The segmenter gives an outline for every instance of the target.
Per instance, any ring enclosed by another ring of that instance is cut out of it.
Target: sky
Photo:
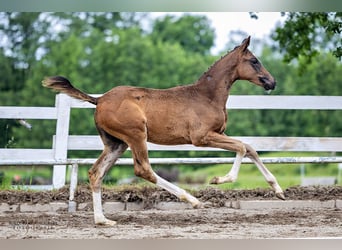
[[[193,12],[190,14],[195,14],[206,15],[211,22],[212,27],[215,29],[216,38],[215,41],[215,45],[210,52],[213,54],[217,54],[225,48],[228,41],[228,36],[230,31],[234,31],[239,30],[244,31],[253,37],[259,38],[263,38],[269,36],[270,32],[275,28],[277,23],[284,22],[285,18],[281,16],[280,12],[261,12],[257,13],[259,19],[252,19],[248,12]],[[183,12],[151,12],[150,14],[152,18],[157,18],[162,16],[168,14],[179,16],[183,15]]]

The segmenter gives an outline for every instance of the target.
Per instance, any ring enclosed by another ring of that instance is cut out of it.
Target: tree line
[[[207,68],[230,49],[239,44],[246,35],[241,32],[232,33],[226,50],[219,55],[211,55],[210,50],[214,44],[215,32],[206,16],[185,14],[179,17],[168,15],[155,20],[149,19],[149,13],[0,13],[0,35],[3,39],[0,45],[0,106],[53,106],[55,101],[55,93],[42,87],[41,82],[45,76],[60,75],[66,76],[79,88],[88,93],[103,93],[117,85],[130,85],[157,88],[165,88],[192,83],[198,79]],[[271,43],[252,39],[251,50],[261,48],[258,56],[265,66],[277,80],[277,87],[272,95],[342,95],[342,71],[340,50],[341,42],[341,17],[340,13],[321,13],[326,19],[317,15],[305,20],[321,27],[323,30],[312,28],[312,32],[318,32],[315,37],[320,36],[321,49],[314,45],[314,53],[295,54],[296,50],[291,44],[285,44],[284,36],[298,27],[303,28],[295,22],[304,22],[296,15],[289,13],[284,26],[278,28],[271,34],[275,42]],[[342,115],[340,111],[307,111],[231,110],[229,114],[227,134],[231,135],[314,136],[342,136]],[[0,120],[0,147],[12,147],[51,148],[52,136],[55,132],[55,121],[29,120],[33,128],[29,130],[13,120]],[[70,134],[97,134],[92,117],[93,110],[76,109],[71,112]],[[245,81],[237,81],[232,89],[231,94],[250,94],[261,95],[265,94],[262,89]],[[151,20],[151,29],[144,29],[141,20]],[[332,32],[324,32],[324,26],[330,19]],[[232,37],[239,38],[238,44]],[[320,23],[315,18],[323,18]]]

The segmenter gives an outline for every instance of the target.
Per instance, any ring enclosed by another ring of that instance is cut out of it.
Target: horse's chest
[[[220,133],[220,134],[224,132],[226,128],[228,116],[227,117],[227,113],[225,110],[221,113],[221,117],[218,120],[218,124],[216,132]]]
[[[207,111],[199,112],[197,112],[198,115],[196,120],[193,121],[193,127],[197,130],[201,131],[205,133],[207,131],[214,131],[218,133],[223,133],[226,128],[227,119],[227,115],[226,110],[218,109],[214,108],[212,109],[207,109]]]

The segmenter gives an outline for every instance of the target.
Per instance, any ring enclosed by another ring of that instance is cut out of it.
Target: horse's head
[[[261,86],[266,90],[272,90],[276,87],[276,82],[272,75],[265,69],[261,63],[248,49],[250,41],[250,37],[247,37],[235,50],[235,52],[238,57],[238,62],[237,69],[238,79],[247,80],[259,86]]]

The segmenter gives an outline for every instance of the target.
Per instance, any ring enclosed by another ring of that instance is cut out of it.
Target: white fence
[[[0,119],[49,119],[56,120],[56,133],[54,137],[54,142],[51,149],[30,149],[26,148],[14,149],[0,148],[0,165],[54,165],[52,185],[42,187],[47,189],[59,188],[65,185],[66,171],[66,165],[73,165],[71,181],[71,187],[75,188],[77,184],[77,168],[78,164],[93,164],[96,159],[72,159],[68,158],[68,150],[101,150],[103,146],[99,136],[87,135],[89,136],[69,135],[70,112],[72,108],[94,108],[94,105],[71,98],[63,93],[56,96],[56,102],[55,107],[0,107]],[[230,110],[235,109],[306,110],[342,110],[342,96],[230,96],[227,106]],[[342,137],[266,137],[250,136],[248,137],[234,137],[251,145],[258,151],[285,151],[318,152],[342,152]],[[204,157],[200,158],[154,158],[150,159],[151,164],[199,164],[232,163],[235,158],[211,158]],[[266,163],[294,163],[331,162],[342,163],[342,157],[337,156],[323,157],[319,155],[315,157],[293,157],[261,158]],[[221,149],[213,148],[202,148],[189,145],[165,146],[157,145],[150,143],[148,145],[149,150],[176,151],[190,150],[193,151],[217,151]],[[132,159],[122,158],[118,160],[118,164],[124,165],[133,164]],[[244,159],[242,163],[250,163],[249,159]]]

